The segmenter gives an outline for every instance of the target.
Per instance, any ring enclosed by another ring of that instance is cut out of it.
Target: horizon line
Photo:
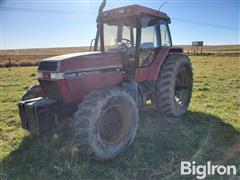
[[[88,48],[91,46],[67,46],[63,47],[41,47],[25,48],[14,48],[4,49],[0,49],[0,51],[15,50],[24,50],[39,49],[51,49],[66,48]],[[203,47],[206,46],[240,46],[240,44],[205,44],[207,45],[203,45]],[[190,44],[175,44],[177,45],[172,45],[175,46],[193,46]]]

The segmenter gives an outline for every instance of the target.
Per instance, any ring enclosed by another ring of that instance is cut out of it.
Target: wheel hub
[[[114,144],[118,142],[121,138],[121,136],[123,128],[122,119],[120,114],[115,108],[111,108],[113,109],[108,110],[104,115],[103,119],[100,125],[100,134],[101,138],[105,143],[110,144]]]

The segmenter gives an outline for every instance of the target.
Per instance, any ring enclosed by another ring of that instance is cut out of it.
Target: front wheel
[[[75,143],[81,152],[91,158],[101,160],[109,159],[114,157],[129,147],[132,143],[134,139],[138,125],[138,110],[136,105],[131,96],[123,90],[118,87],[109,87],[94,91],[84,98],[83,102],[78,105],[78,109],[73,117],[72,126]]]
[[[189,60],[186,55],[180,54],[170,54],[165,61],[160,71],[156,86],[155,94],[156,100],[156,104],[159,110],[164,114],[168,116],[180,116],[184,114],[187,110],[190,102],[192,93],[193,77],[192,68],[191,64]]]
[[[22,97],[22,101],[24,101],[35,98],[40,97],[44,97],[44,94],[40,85],[33,85],[35,86],[31,86],[25,93]]]

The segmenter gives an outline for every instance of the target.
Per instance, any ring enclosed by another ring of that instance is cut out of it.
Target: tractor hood
[[[98,52],[86,52],[82,53],[75,53],[57,56],[48,58],[41,61],[39,65],[38,71],[57,72],[61,72],[65,73],[67,72],[86,71],[90,71],[99,69],[118,68],[122,68],[122,65],[121,54],[117,52],[104,52],[106,53]]]
[[[121,83],[123,78],[122,63],[121,54],[117,52],[89,52],[85,53],[77,53],[64,55],[48,58],[42,61],[41,62],[38,69],[38,80],[44,93],[48,98],[67,103],[80,102],[83,98],[86,95],[92,90],[97,88],[101,88],[107,86],[115,85]]]

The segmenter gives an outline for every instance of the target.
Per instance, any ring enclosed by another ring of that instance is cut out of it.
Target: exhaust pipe
[[[103,27],[103,23],[102,16],[103,10],[106,4],[106,0],[103,0],[99,8],[98,16],[97,20],[98,24],[98,29],[100,37],[100,48],[101,52],[104,52],[105,51],[104,46],[104,42]]]
[[[99,8],[99,15],[100,17],[106,4],[106,0],[103,0]]]

